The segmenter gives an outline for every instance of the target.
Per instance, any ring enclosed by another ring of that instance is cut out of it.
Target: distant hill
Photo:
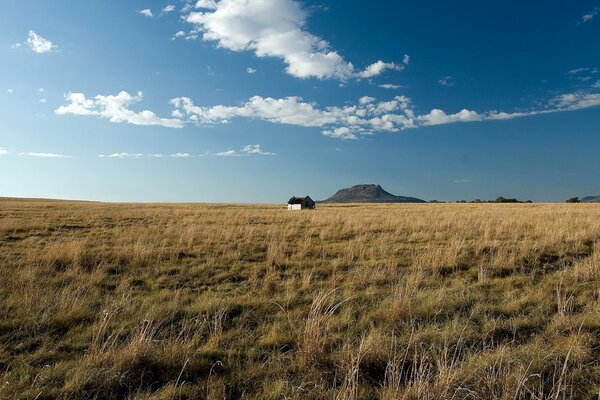
[[[600,203],[600,196],[585,196],[587,197],[583,197],[580,201],[586,203]]]
[[[424,200],[412,197],[398,196],[392,194],[384,190],[380,185],[370,184],[363,184],[339,190],[331,197],[319,203],[427,203]]]

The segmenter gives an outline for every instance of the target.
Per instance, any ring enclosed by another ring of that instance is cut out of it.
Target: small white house
[[[291,210],[296,210],[315,209],[315,203],[309,196],[303,197],[296,197],[294,196],[289,200],[287,204],[288,206],[288,210],[293,211]]]

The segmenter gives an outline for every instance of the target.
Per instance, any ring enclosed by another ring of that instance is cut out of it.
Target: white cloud
[[[0,147],[0,156],[6,155],[9,152],[4,148]]]
[[[276,57],[282,59],[286,66],[286,73],[299,78],[315,77],[320,79],[333,78],[344,80],[355,78],[370,78],[390,69],[399,70],[409,62],[410,58],[405,56],[401,65],[379,61],[372,64],[362,71],[357,71],[351,62],[347,61],[324,40],[306,31],[306,12],[298,2],[293,0],[262,0],[258,1],[238,0],[222,0],[217,2],[209,0],[201,0],[196,3],[196,10],[186,15],[185,20],[195,26],[201,34],[204,41],[216,41],[219,47],[234,51],[253,51],[257,57]]]
[[[600,12],[600,7],[596,7],[588,13],[582,16],[580,23],[582,24],[587,22],[595,18]]]
[[[70,158],[70,156],[61,154],[44,152],[23,152],[18,154],[21,156],[26,156],[44,158]]]
[[[166,5],[162,10],[162,13],[170,13],[174,11],[175,11],[176,7],[174,5],[168,4],[170,5]]]
[[[241,155],[234,150],[231,149],[226,151],[221,152],[214,154],[217,156],[230,157],[239,156]]]
[[[141,93],[136,97],[130,96],[126,91],[114,96],[97,96],[92,99],[87,98],[81,93],[72,93],[66,96],[70,103],[56,110],[56,114],[72,114],[104,117],[114,122],[125,122],[141,125],[160,125],[170,127],[182,127],[188,124],[207,126],[218,124],[226,124],[240,118],[261,120],[276,124],[321,128],[323,135],[343,139],[356,139],[362,135],[368,135],[377,132],[394,132],[421,127],[463,122],[489,121],[510,119],[543,114],[570,111],[600,106],[600,94],[582,91],[563,94],[548,101],[545,107],[526,111],[502,112],[494,110],[481,112],[465,109],[452,113],[435,108],[425,113],[417,113],[410,98],[403,96],[397,96],[387,101],[378,101],[374,97],[363,96],[354,104],[348,103],[343,106],[322,106],[313,102],[307,102],[299,97],[276,98],[256,96],[250,98],[247,102],[235,106],[217,105],[204,107],[196,105],[190,98],[184,97],[174,98],[170,102],[174,109],[171,114],[172,119],[160,118],[150,111],[134,112],[127,108],[128,104],[141,100]],[[219,153],[220,156],[233,156],[247,154],[260,154],[248,147],[239,151],[229,150]]]
[[[395,70],[399,71],[403,68],[393,63],[386,63],[382,61],[378,61],[370,65],[363,71],[358,74],[359,77],[364,78],[370,78],[379,75],[387,70]]]
[[[151,10],[149,9],[143,9],[138,11],[139,14],[146,17],[153,17],[153,14]]]
[[[583,73],[588,73],[595,74],[600,73],[600,69],[596,67],[579,67],[581,68],[576,68],[568,71],[567,74],[570,75],[577,75]]]
[[[366,96],[364,96],[359,99],[359,103],[363,105],[371,103],[376,100],[374,97]]]
[[[198,0],[195,5],[195,8],[200,9],[208,9],[212,10],[217,9],[217,6],[215,1],[213,0]]]
[[[275,155],[275,153],[263,151],[258,143],[254,145],[247,145],[243,147],[241,151],[244,153],[252,155]]]
[[[154,158],[164,158],[164,155],[160,153],[152,153],[147,155],[149,156],[147,157]]]
[[[326,130],[322,131],[323,135],[335,138],[345,139],[352,140],[357,139],[356,135],[348,128],[346,127],[340,127],[332,130]]]
[[[248,74],[254,74],[257,70],[253,68],[249,67],[248,66],[247,70],[246,70]]]
[[[188,153],[179,152],[177,153],[171,154],[170,157],[177,158],[188,158],[192,156]]]
[[[215,154],[216,156],[227,157],[252,156],[250,155],[263,155],[270,156],[275,155],[275,153],[264,151],[260,148],[262,147],[258,144],[253,145],[247,145],[242,147],[240,151],[238,151],[231,149],[221,152]]]
[[[173,116],[189,122],[202,125],[225,124],[236,118],[246,118],[264,120],[272,123],[323,128],[322,133],[327,136],[344,139],[355,139],[362,135],[370,134],[380,131],[398,132],[407,129],[451,123],[502,120],[558,112],[577,110],[600,105],[600,94],[582,92],[566,94],[553,99],[542,109],[506,113],[508,112],[491,111],[481,112],[465,109],[455,113],[448,113],[440,109],[433,109],[428,113],[416,114],[410,98],[398,95],[389,101],[376,101],[374,97],[364,96],[354,105],[347,105],[343,107],[321,107],[315,103],[308,103],[297,97],[287,97],[282,99],[266,98],[255,96],[241,106],[231,106],[219,105],[211,107],[196,106],[190,98],[176,98],[171,101],[175,108]]]
[[[17,43],[11,46],[13,48],[19,48],[25,45],[29,47],[32,51],[39,54],[48,53],[56,50],[57,46],[53,44],[50,40],[46,39],[38,34],[34,31],[30,30],[27,38],[24,43]]]
[[[383,84],[379,85],[380,88],[389,89],[398,89],[402,87],[401,85],[393,84]]]
[[[177,32],[176,32],[171,39],[174,40],[176,40],[178,38],[187,36],[185,35],[187,34],[183,31],[181,30]]]
[[[56,109],[55,113],[60,115],[69,114],[89,116],[97,116],[102,118],[106,118],[115,123],[124,122],[136,125],[157,125],[172,128],[179,128],[183,127],[183,123],[178,119],[159,118],[154,112],[147,110],[139,112],[135,112],[127,108],[131,105],[142,100],[142,93],[138,92],[137,96],[133,96],[122,90],[118,95],[97,95],[93,99],[89,99],[82,93],[70,93],[65,95],[65,99],[70,103]]]
[[[450,76],[446,76],[444,77],[439,79],[438,82],[441,86],[444,86],[449,87],[454,85],[453,78]]]
[[[9,88],[5,91],[10,94],[14,93],[14,90],[10,88]]]
[[[452,123],[457,122],[465,122],[480,121],[484,118],[481,115],[474,111],[464,109],[457,113],[448,115],[443,110],[437,109],[433,109],[428,114],[419,116],[418,120],[422,122],[423,125],[436,125]]]
[[[124,159],[128,158],[133,159],[137,159],[143,157],[143,154],[139,153],[118,152],[120,153],[114,153],[106,155],[102,154],[98,155],[99,158],[113,158]]]
[[[41,103],[47,103],[47,99],[45,98],[43,98],[38,101]]]
[[[231,118],[242,117],[260,119],[276,123],[306,126],[322,126],[326,124],[335,122],[335,117],[315,108],[313,104],[304,102],[298,97],[287,97],[282,99],[266,98],[254,96],[246,103],[238,107],[221,105],[210,107],[201,107],[194,105],[191,99],[185,97],[172,99],[171,102],[176,108],[172,116],[179,118],[186,117],[191,121],[206,124],[227,123]]]
[[[551,102],[556,108],[559,111],[576,110],[594,107],[600,105],[600,93],[591,93],[580,92],[574,93],[564,94],[553,99]]]

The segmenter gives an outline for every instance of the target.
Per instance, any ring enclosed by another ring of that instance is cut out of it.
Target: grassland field
[[[541,399],[600,399],[600,205],[577,204],[423,204],[320,206],[316,211],[288,212],[282,205],[118,204],[0,199],[0,399]]]

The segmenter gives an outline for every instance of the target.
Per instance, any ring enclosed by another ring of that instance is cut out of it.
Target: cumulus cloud
[[[139,14],[146,17],[153,17],[153,14],[151,10],[149,9],[143,9],[138,11]]]
[[[247,102],[238,106],[228,106],[220,105],[209,107],[196,106],[190,98],[176,98],[171,101],[175,108],[173,116],[186,121],[202,125],[222,124],[229,123],[236,118],[246,118],[264,120],[272,123],[323,128],[322,133],[326,136],[343,139],[355,139],[362,135],[383,131],[394,132],[426,126],[440,125],[453,123],[502,120],[551,113],[584,109],[600,105],[600,94],[583,92],[565,94],[551,99],[546,107],[535,110],[512,112],[487,111],[481,112],[465,109],[450,114],[440,109],[432,109],[429,113],[417,114],[410,98],[403,96],[397,96],[388,101],[379,101],[369,96],[362,96],[355,105],[322,107],[315,103],[305,102],[301,97],[288,97],[279,99],[254,96]]]
[[[526,111],[504,112],[494,110],[481,112],[465,109],[452,113],[436,108],[424,113],[418,113],[412,103],[411,99],[405,96],[396,96],[386,101],[380,101],[370,96],[362,96],[354,104],[348,103],[343,106],[322,106],[316,103],[304,101],[301,97],[293,96],[282,98],[254,96],[244,103],[232,106],[226,105],[202,106],[196,105],[193,100],[187,97],[173,98],[170,102],[174,109],[171,114],[172,118],[160,118],[150,111],[136,112],[129,110],[128,105],[141,99],[141,92],[136,98],[124,92],[114,96],[99,96],[89,99],[82,93],[72,93],[66,96],[69,103],[56,110],[56,114],[71,114],[103,117],[115,122],[124,122],[140,125],[159,125],[176,128],[189,124],[204,126],[229,123],[240,118],[266,121],[272,123],[321,128],[322,134],[329,137],[350,140],[378,132],[394,132],[421,127],[462,122],[469,122],[503,120],[550,113],[570,111],[600,106],[600,93],[582,91],[570,93],[566,93],[551,99],[544,107]],[[260,148],[247,147],[238,151],[230,150],[219,153],[220,156],[234,156],[246,154],[262,154]]]
[[[185,20],[195,26],[204,41],[215,41],[219,47],[234,51],[253,51],[257,57],[276,57],[282,59],[286,66],[286,73],[299,78],[315,77],[320,79],[333,78],[342,80],[366,78],[370,78],[380,74],[387,70],[400,70],[409,63],[410,57],[405,56],[401,64],[387,63],[380,60],[368,66],[362,71],[356,70],[352,63],[347,61],[324,40],[306,30],[306,13],[298,1],[290,0],[262,0],[258,1],[238,0],[200,0],[195,4],[196,9],[185,16]]]
[[[380,60],[370,65],[363,71],[357,74],[362,78],[370,78],[379,75],[387,70],[401,70],[402,68],[394,63],[386,63]]]
[[[45,53],[49,53],[55,51],[58,47],[51,42],[50,40],[46,39],[31,29],[28,34],[28,38],[22,43],[17,43],[11,46],[14,48],[19,48],[24,45],[28,47],[35,53],[41,54]]]
[[[259,144],[254,144],[256,145],[247,145],[243,147],[241,151],[244,153],[252,155],[252,154],[257,155],[275,155],[275,153],[264,151],[261,148]]]
[[[170,13],[174,11],[175,11],[176,7],[174,5],[168,4],[170,5],[166,5],[162,10],[162,13]]]
[[[124,122],[136,125],[157,125],[172,128],[179,128],[183,127],[183,122],[176,118],[171,119],[158,117],[153,111],[146,110],[139,112],[132,111],[129,106],[142,100],[142,93],[138,92],[136,96],[130,95],[127,91],[122,91],[116,95],[98,95],[92,98],[88,98],[82,93],[70,93],[65,95],[65,99],[70,103],[62,106],[55,110],[56,114],[63,115],[68,114],[88,116],[97,116],[102,118],[106,118],[113,122],[117,123]]]
[[[336,138],[351,140],[357,139],[357,137],[349,128],[345,127],[340,127],[330,130],[326,130],[322,131],[323,135],[331,137]]]
[[[70,158],[70,156],[61,154],[45,152],[23,152],[18,154],[21,156],[26,156],[44,158]]]
[[[213,10],[217,9],[216,1],[212,0],[198,0],[195,5],[195,8],[200,9],[206,9]]]
[[[221,152],[215,153],[216,156],[227,157],[235,157],[244,156],[259,155],[270,156],[275,155],[275,153],[264,151],[260,148],[262,147],[258,144],[253,145],[248,145],[244,146],[238,151],[231,149]]]

